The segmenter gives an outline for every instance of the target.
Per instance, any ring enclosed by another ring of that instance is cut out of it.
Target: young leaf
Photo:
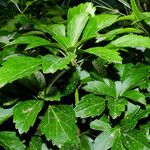
[[[34,138],[33,136],[30,142],[29,146],[27,150],[41,150],[42,148],[42,141],[40,137],[38,137],[34,136]]]
[[[94,150],[107,150],[112,147],[113,144],[119,131],[119,129],[115,128],[116,129],[111,128],[110,130],[102,132],[95,140],[94,143]]]
[[[105,107],[105,99],[99,96],[96,96],[92,94],[89,94],[83,97],[82,98],[76,106],[74,110],[76,114],[77,117],[85,118],[88,117],[94,117],[101,114],[104,111]]]
[[[69,9],[67,17],[69,23],[70,21],[74,16],[79,15],[83,13],[87,13],[91,15],[92,16],[94,16],[95,10],[96,10],[94,6],[93,8],[93,3],[91,3],[87,2],[87,3],[82,4],[84,3],[82,3],[79,5]]]
[[[43,104],[43,101],[33,100],[27,100],[29,101],[22,102],[17,105],[14,109],[13,121],[15,124],[16,130],[17,128],[20,134],[21,134],[25,132],[26,133],[29,129],[31,125],[32,127],[36,119],[38,114],[42,108]]]
[[[117,99],[111,99],[113,98],[110,99],[109,97],[107,105],[109,110],[109,113],[113,119],[115,119],[122,114],[120,113],[124,111],[125,111],[125,107],[127,104],[127,100],[123,98]]]
[[[65,105],[59,105],[55,106],[49,106],[49,109],[48,107],[47,111],[42,119],[40,126],[40,129],[42,133],[44,133],[47,139],[48,140],[52,140],[52,143],[58,146],[59,147],[65,145],[63,144],[75,145],[78,143],[77,134],[77,128],[75,124],[76,120],[75,119],[75,115],[72,107]]]
[[[111,62],[116,63],[121,63],[122,61],[121,55],[120,57],[119,54],[116,50],[110,49],[103,47],[92,47],[94,48],[90,48],[85,51],[85,52],[96,55],[96,56],[100,57],[100,58],[105,60],[110,63],[113,63]]]
[[[111,25],[117,21],[118,15],[104,14],[100,14],[102,15],[98,15],[92,18],[92,16],[90,19],[87,25],[86,26],[85,30],[84,30],[82,39],[84,39],[92,35],[93,35],[99,31]]]
[[[111,48],[122,47],[141,47],[150,48],[150,39],[149,37],[145,37],[140,35],[130,34],[126,34],[128,35],[125,35],[121,37],[120,37],[117,39],[113,41],[108,45],[107,44],[107,48]]]
[[[87,22],[89,17],[88,18],[88,13],[81,13],[81,14],[74,16],[69,22],[67,28],[67,36],[70,40],[71,41],[71,45],[72,47],[75,46],[75,45],[80,37],[83,30]]]
[[[136,102],[138,102],[142,104],[146,105],[146,99],[145,101],[146,98],[144,94],[138,91],[134,90],[129,90],[131,91],[126,91],[122,96],[130,99]]]
[[[38,71],[41,67],[39,66],[41,63],[41,59],[34,58],[30,57],[21,56],[18,56],[10,58],[8,60],[3,63],[2,62],[2,67],[0,67],[0,88],[4,86],[8,83],[10,83],[16,80],[29,75],[33,73]]]
[[[115,89],[110,86],[107,85],[107,84],[100,81],[90,81],[92,82],[88,82],[87,85],[84,86],[83,89],[88,92],[91,92],[95,94],[102,95],[106,95],[110,96],[115,97],[115,93],[116,95],[115,90]]]
[[[124,146],[131,150],[149,150],[150,148],[150,146],[146,137],[143,133],[137,130],[133,130],[125,133],[122,133],[122,138],[121,136],[124,145],[126,145]]]
[[[27,36],[22,36],[17,39],[14,40],[6,45],[7,46],[14,45],[25,44],[29,45],[26,47],[26,50],[41,46],[45,46],[50,45],[52,44],[47,40],[43,38],[35,36],[29,35]]]
[[[15,132],[7,131],[1,131],[0,134],[0,145],[2,146],[7,150],[25,150],[25,145],[20,141],[19,137],[17,137]]]
[[[42,62],[43,72],[46,73],[54,73],[58,70],[61,70],[66,69],[67,65],[77,56],[73,53],[67,53],[69,54],[65,57],[64,58],[52,55],[47,55],[42,58],[43,61]]]
[[[5,108],[0,108],[0,125],[6,120],[12,116],[13,114],[13,109],[15,108],[11,107],[13,108],[3,109]]]

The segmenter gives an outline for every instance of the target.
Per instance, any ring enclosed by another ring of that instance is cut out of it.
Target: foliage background
[[[31,150],[60,149],[103,150],[111,149],[114,150],[146,150],[150,149],[149,120],[150,109],[149,102],[150,81],[149,80],[150,70],[149,66],[150,60],[149,50],[150,46],[149,29],[150,22],[149,1],[145,0],[138,1],[132,0],[128,1],[122,0],[106,0],[108,1],[96,0],[88,1],[94,3],[85,3],[86,1],[64,0],[65,1],[41,0],[32,1],[18,0],[8,0],[4,1],[0,1],[0,62],[1,64],[0,71],[0,143],[1,149],[16,150],[26,149]]]

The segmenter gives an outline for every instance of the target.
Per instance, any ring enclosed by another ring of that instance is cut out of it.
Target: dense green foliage
[[[0,149],[13,150],[51,150],[55,149],[66,150],[150,150],[150,124],[149,120],[150,108],[150,79],[149,81],[150,73],[150,13],[146,7],[148,5],[141,5],[134,0],[127,1],[121,0],[118,6],[124,4],[126,15],[123,10],[114,11],[110,9],[106,11],[102,11],[104,8],[96,6],[102,1],[85,2],[74,7],[74,2],[68,1],[50,1],[46,0],[38,1],[10,0],[12,1],[0,2],[0,5],[4,7],[7,11],[1,16],[0,41],[0,135]],[[148,12],[142,12],[142,8]],[[146,4],[147,0],[141,4]],[[12,10],[12,13],[7,12]]]

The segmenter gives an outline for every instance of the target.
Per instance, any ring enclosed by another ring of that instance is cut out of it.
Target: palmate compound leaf
[[[20,141],[19,137],[16,136],[16,132],[6,131],[1,131],[0,134],[0,146],[2,146],[6,149],[4,150],[25,150],[25,145]]]
[[[27,100],[29,101],[22,102],[17,105],[14,109],[13,116],[13,121],[15,124],[16,130],[17,128],[20,134],[21,134],[28,131],[31,126],[33,126],[34,123],[36,119],[38,114],[41,110],[43,105],[43,101],[35,100]]]
[[[27,76],[33,73],[38,71],[41,67],[39,66],[42,62],[41,63],[41,59],[29,57],[23,56],[15,56],[17,57],[12,57],[8,59],[8,60],[3,63],[2,62],[2,67],[0,67],[0,88],[4,86],[8,83],[10,83],[25,76]]]
[[[94,150],[107,150],[112,147],[113,144],[116,138],[120,131],[120,129],[116,128],[110,128],[112,129],[103,132],[99,135],[97,137],[94,142]]]
[[[76,114],[77,117],[85,118],[88,117],[94,117],[101,114],[105,109],[105,99],[99,96],[97,96],[93,94],[89,94],[83,97],[82,98],[76,106],[74,110]]]
[[[7,46],[14,45],[24,44],[28,44],[28,47],[27,45],[26,50],[34,48],[40,46],[44,46],[51,45],[51,43],[47,40],[43,38],[31,35],[25,35],[27,36],[22,36],[18,38],[7,44]]]
[[[105,60],[110,63],[113,63],[111,62],[116,63],[121,63],[122,61],[122,59],[120,55],[119,57],[119,52],[117,52],[117,50],[105,48],[106,47],[92,47],[94,48],[90,48],[84,51],[86,52],[97,56],[104,60]]]
[[[123,142],[123,146],[124,144],[126,148],[130,150],[149,150],[150,148],[150,144],[148,143],[148,139],[146,137],[141,131],[137,130],[131,130],[131,131],[123,133],[122,134],[121,138]]]
[[[49,106],[49,109],[48,107],[47,111],[41,121],[40,128],[41,132],[46,136],[47,140],[52,140],[52,142],[53,144],[58,146],[59,147],[66,145],[70,145],[71,146],[75,145],[75,147],[78,143],[77,127],[76,127],[75,123],[76,121],[74,112],[72,107],[71,106],[63,105],[57,105],[55,106]]]
[[[67,53],[69,54],[65,57],[60,57],[52,55],[47,55],[42,58],[43,61],[42,62],[43,72],[46,73],[54,73],[58,70],[61,70],[66,68],[67,66],[76,56],[74,53]]]

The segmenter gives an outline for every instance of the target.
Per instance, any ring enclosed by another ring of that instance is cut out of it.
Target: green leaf
[[[120,128],[122,132],[126,132],[134,129],[134,128],[137,124],[137,119],[133,118],[132,119],[128,119],[124,118],[122,121],[121,119]]]
[[[113,63],[111,62],[116,63],[121,63],[122,61],[122,59],[120,55],[119,57],[119,52],[115,51],[117,50],[110,49],[103,47],[92,47],[94,48],[90,48],[85,51],[85,52],[96,55],[96,56],[100,57],[100,58],[105,60],[110,63]]]
[[[111,129],[107,131],[103,132],[98,136],[97,137],[94,142],[94,150],[107,150],[112,147],[113,144],[119,131],[119,129],[115,128],[117,129],[112,129],[114,128]]]
[[[17,105],[14,109],[13,121],[15,124],[16,130],[17,128],[20,134],[25,133],[29,130],[30,127],[33,126],[38,114],[41,110],[43,105],[43,101],[33,100],[27,100],[29,101],[22,102]]]
[[[63,24],[54,24],[48,25],[42,24],[38,23],[40,24],[35,25],[35,28],[42,31],[46,33],[48,33],[53,36],[56,35],[60,35],[65,36],[66,34],[66,26]]]
[[[81,134],[80,137],[80,150],[93,150],[93,140],[91,138],[84,134]]]
[[[10,118],[13,114],[13,111],[14,107],[6,109],[3,108],[0,108],[0,125],[5,121]]]
[[[92,16],[90,19],[87,25],[86,24],[85,30],[84,30],[82,39],[84,39],[92,35],[93,35],[99,31],[111,25],[117,21],[118,15],[105,14],[102,14],[98,15],[92,18]]]
[[[109,113],[113,119],[115,119],[119,116],[120,116],[123,111],[125,111],[125,107],[127,104],[127,100],[123,98],[115,99],[109,98],[108,101],[107,105],[109,110]]]
[[[120,28],[118,29],[114,29],[104,34],[99,34],[97,37],[96,43],[98,43],[105,40],[113,40],[118,34],[131,33],[143,33],[143,31],[139,29],[133,28]]]
[[[81,14],[74,16],[69,22],[67,28],[67,36],[70,40],[71,41],[71,45],[72,47],[75,46],[75,45],[79,39],[84,28],[87,22],[89,17],[88,18],[88,13],[81,13]]]
[[[138,91],[134,90],[129,90],[131,91],[126,91],[122,96],[130,99],[136,102],[138,102],[142,104],[146,105],[146,99],[145,101],[146,98],[144,94]]]
[[[75,119],[75,115],[72,107],[65,105],[58,105],[56,106],[49,106],[48,110],[47,111],[42,119],[40,126],[40,129],[42,133],[44,133],[47,139],[48,140],[52,140],[52,143],[58,146],[59,147],[63,146],[64,144],[75,145],[78,143],[77,134],[77,128],[75,124],[76,120]]]
[[[106,131],[106,130],[110,130],[111,128],[111,127],[107,118],[103,116],[98,120],[99,119],[97,119],[93,121],[90,123],[90,127],[95,130]]]
[[[132,7],[132,11],[134,12],[132,12],[134,15],[137,21],[142,21],[142,20],[147,18],[138,8],[135,0],[130,0],[131,5]]]
[[[150,48],[150,39],[149,37],[145,37],[140,35],[130,34],[126,34],[128,35],[125,35],[121,37],[120,37],[117,39],[113,41],[108,45],[106,46],[109,48],[124,47],[134,47],[132,48],[137,47],[139,47]]]
[[[95,10],[96,10],[94,6],[93,8],[93,3],[91,3],[87,2],[87,3],[82,4],[84,3],[82,3],[79,5],[69,9],[67,17],[68,21],[69,22],[74,16],[79,15],[83,13],[87,13],[91,15],[92,16],[94,16]]]
[[[94,117],[101,114],[104,111],[105,107],[105,99],[99,96],[96,96],[92,94],[89,94],[83,97],[82,98],[76,106],[74,110],[76,114],[77,117],[85,118],[88,117]]]
[[[137,119],[137,120],[145,118],[149,116],[150,112],[150,105],[147,104],[146,107],[145,111],[144,109],[140,109],[140,111],[136,114],[135,119]]]
[[[68,37],[61,35],[56,35],[52,37],[53,39],[57,41],[64,50],[67,51],[67,49],[71,47],[72,46],[71,43],[70,39]]]
[[[69,54],[65,57],[64,58],[52,55],[47,55],[42,58],[43,61],[42,62],[43,72],[46,73],[54,73],[58,70],[62,70],[67,68],[67,65],[77,56],[73,53],[67,53]]]
[[[40,137],[38,137],[34,136],[33,138],[32,136],[31,142],[30,140],[29,146],[27,150],[41,150],[42,148],[42,141]]]
[[[125,75],[123,80],[122,83],[121,91],[120,96],[127,90],[132,88],[138,85],[145,80],[146,80],[150,72],[150,70],[149,66],[144,65],[142,66],[136,66],[133,68],[129,70],[128,71]]]
[[[137,130],[133,130],[126,133],[123,133],[122,135],[122,139],[123,143],[125,146],[126,147],[131,150],[149,150],[150,148],[150,146],[146,137],[143,133]]]
[[[5,131],[1,131],[0,134],[0,145],[2,145],[5,149],[6,150],[25,150],[25,145],[20,141],[19,137],[17,137],[15,132]]]
[[[116,138],[112,146],[111,150],[126,150],[126,149],[123,144],[121,139],[121,135],[119,133],[116,137]]]
[[[14,40],[6,45],[7,46],[14,45],[25,44],[29,45],[26,47],[26,50],[41,46],[45,46],[50,45],[52,44],[47,40],[43,38],[35,36],[29,35],[27,36],[22,36]]]
[[[115,89],[113,87],[109,86],[105,83],[100,81],[90,81],[92,82],[88,82],[87,85],[84,86],[83,89],[88,92],[92,92],[94,94],[102,95],[106,95],[110,96],[115,97],[116,93],[115,94]]]
[[[140,106],[138,105],[133,104],[129,102],[128,101],[127,109],[125,113],[125,118],[130,119],[131,119],[137,114],[140,109]]]
[[[8,60],[3,63],[2,62],[2,67],[0,67],[0,88],[4,86],[8,83],[10,83],[21,78],[29,75],[33,73],[38,71],[41,67],[39,66],[41,63],[41,59],[34,58],[30,57],[21,56],[18,56],[10,58]]]

